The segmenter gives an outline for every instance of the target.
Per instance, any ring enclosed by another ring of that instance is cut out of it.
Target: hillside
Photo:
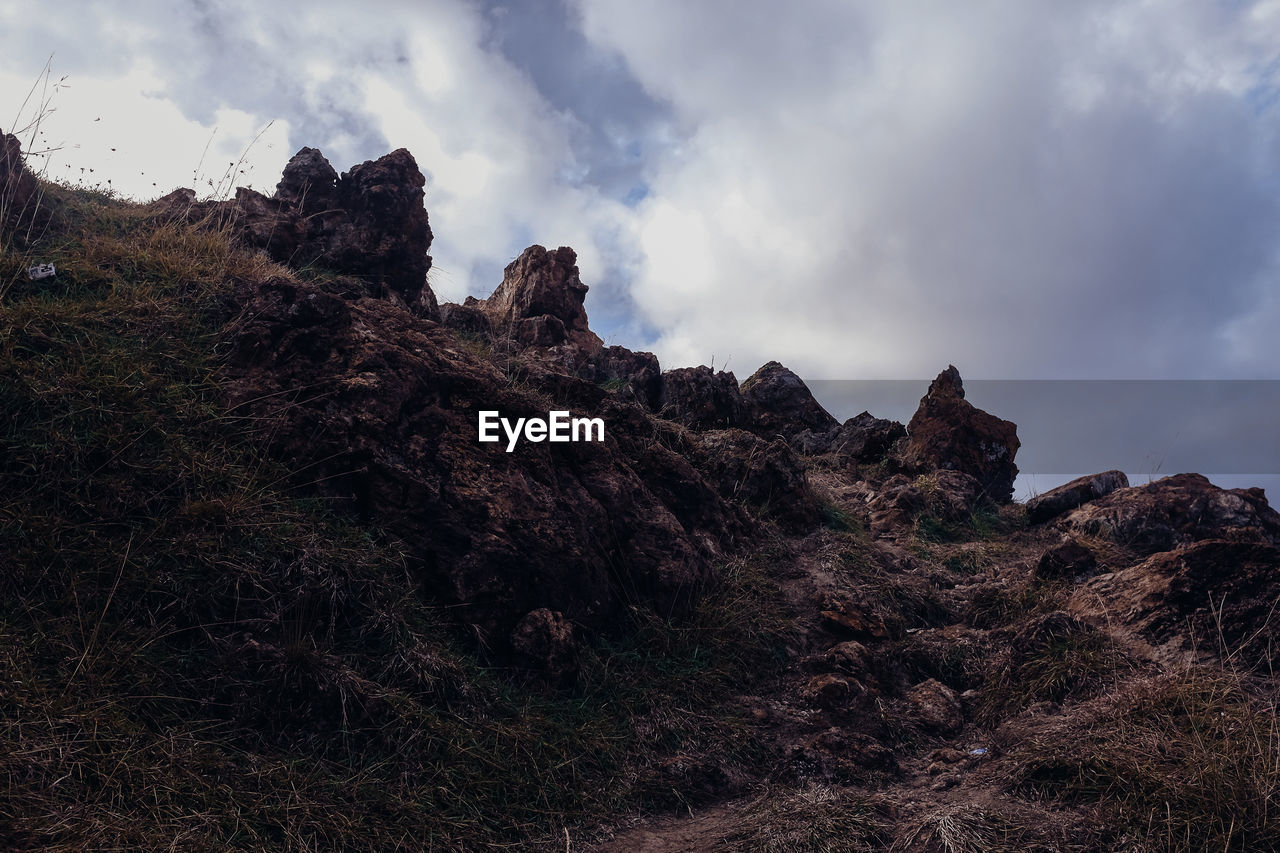
[[[604,344],[590,328],[574,250],[532,246],[511,262],[490,298],[440,305],[430,287],[432,235],[418,163],[404,149],[338,174],[318,150],[302,148],[270,197],[242,188],[231,201],[200,201],[187,189],[143,205],[38,179],[9,135],[0,152],[0,607],[0,847],[18,850],[847,850],[958,851],[1263,850],[1280,848],[1276,655],[1280,519],[1260,489],[1224,490],[1191,473],[1133,486],[1117,471],[1087,477],[1023,504],[1012,502],[1017,426],[968,403],[957,368],[942,370],[906,426],[865,413],[839,424],[788,368],[771,361],[745,380],[704,367],[663,370],[654,355]],[[559,410],[603,423],[602,441],[478,440],[485,411],[527,423]],[[29,278],[34,264],[53,264],[54,276]]]

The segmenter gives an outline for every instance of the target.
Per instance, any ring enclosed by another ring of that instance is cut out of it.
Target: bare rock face
[[[976,478],[985,497],[995,502],[1009,502],[1017,472],[1014,458],[1020,445],[1015,424],[995,417],[965,401],[962,381],[956,367],[950,366],[934,380],[907,427],[908,440],[901,461],[909,470],[924,471],[940,468],[961,471]]]
[[[439,306],[439,312],[440,322],[448,328],[470,334],[477,335],[484,339],[490,339],[492,332],[492,325],[487,314],[475,306],[446,303]]]
[[[428,253],[433,239],[427,212],[423,206],[425,178],[409,151],[401,148],[376,160],[364,162],[339,176],[320,151],[304,147],[288,162],[272,198],[241,186],[232,201],[196,203],[193,190],[178,190],[152,204],[159,212],[198,219],[214,212],[230,217],[247,245],[265,250],[274,260],[295,268],[316,264],[363,281],[367,295],[394,298],[430,319],[438,319],[438,306],[426,280],[433,261]]]
[[[1109,627],[1118,623],[1162,652],[1171,663],[1194,648],[1235,655],[1248,666],[1271,667],[1280,660],[1276,650],[1280,635],[1280,622],[1276,615],[1276,602],[1280,600],[1280,551],[1269,544],[1211,539],[1154,555],[1136,566],[1095,577],[1075,593],[1070,602],[1071,611]]]
[[[659,409],[662,391],[662,375],[657,356],[647,352],[635,352],[620,346],[610,346],[602,349],[589,359],[588,363],[578,371],[578,375],[616,391],[641,404],[646,410],[655,412]]]
[[[376,524],[404,542],[414,577],[494,649],[501,650],[526,614],[545,607],[589,632],[616,626],[629,607],[647,607],[665,615],[688,609],[711,574],[712,557],[730,542],[738,513],[713,492],[681,456],[663,450],[653,437],[654,423],[638,406],[632,409],[596,385],[564,375],[550,377],[538,396],[513,386],[501,371],[459,341],[453,332],[380,298],[344,298],[323,291],[319,285],[275,279],[242,286],[240,316],[227,328],[229,395],[242,412],[271,422],[272,452],[289,461],[336,506]],[[493,408],[509,419],[547,415],[548,399],[578,416],[603,416],[607,425],[605,442],[522,444],[509,454],[503,445],[477,442],[477,410]]]
[[[1080,477],[1065,484],[1028,500],[1026,505],[1028,521],[1033,524],[1044,523],[1084,504],[1102,497],[1120,488],[1126,488],[1130,485],[1127,477],[1122,471],[1110,470],[1102,473]]]
[[[40,219],[47,216],[47,208],[41,209],[39,185],[36,179],[26,167],[19,138],[11,134],[0,134],[0,227],[11,230],[12,234],[21,241],[26,230]]]
[[[671,369],[662,374],[662,387],[659,402],[659,415],[694,430],[714,430],[746,426],[747,421],[747,407],[742,397],[734,374],[724,371],[714,372],[707,366]]]
[[[752,430],[766,437],[778,435],[790,441],[806,431],[823,435],[840,425],[816,400],[803,381],[793,372],[776,361],[771,361],[763,366],[741,384],[741,393],[748,410]]]
[[[875,417],[865,411],[849,419],[835,431],[828,434],[826,452],[831,452],[858,462],[871,463],[884,459],[899,440],[906,437],[906,428],[899,422]]]
[[[511,635],[511,645],[517,660],[545,677],[554,684],[563,685],[572,682],[579,669],[578,649],[572,625],[562,614],[545,608],[539,608],[529,613],[518,622]]]
[[[1102,537],[1123,545],[1143,556],[1200,540],[1213,539],[1280,544],[1280,515],[1269,506],[1263,490],[1258,488],[1225,490],[1215,486],[1200,474],[1178,474],[1138,487],[1122,488],[1075,509],[1055,522],[1055,526],[1075,534]]]
[[[597,353],[604,344],[589,328],[584,303],[588,288],[581,280],[574,250],[564,246],[550,252],[537,244],[528,248],[505,269],[503,281],[489,298],[480,302],[480,306],[490,318],[497,335],[509,332],[515,343],[524,346],[552,347],[568,343],[589,354]]]
[[[814,528],[819,520],[817,501],[807,483],[804,466],[786,442],[781,440],[767,441],[743,430],[720,430],[700,433],[691,451],[697,466],[707,481],[722,497],[741,503],[793,532],[802,532]]]

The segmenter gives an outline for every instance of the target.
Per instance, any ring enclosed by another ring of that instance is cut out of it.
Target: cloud
[[[191,182],[200,162],[202,189],[211,190],[264,126],[273,121],[272,130],[250,149],[237,181],[270,192],[288,156],[304,145],[321,148],[338,170],[407,146],[428,176],[427,205],[435,233],[433,286],[445,300],[489,293],[501,279],[502,267],[530,243],[575,246],[595,304],[625,304],[624,271],[630,261],[628,209],[597,181],[582,179],[597,163],[580,159],[583,118],[550,102],[525,70],[496,47],[493,16],[479,5],[445,0],[323,7],[221,0],[184,3],[107,1],[67,5],[57,17],[29,4],[0,3],[0,81],[25,92],[51,52],[55,79],[66,73],[70,87],[56,93],[56,113],[45,118],[46,136],[65,142],[50,170],[52,177],[79,179],[82,165],[91,184],[108,176],[119,191],[148,198]],[[17,109],[11,97],[0,100],[0,114]]]
[[[926,376],[953,361],[969,376],[1209,376],[1248,372],[1279,353],[1247,322],[1278,273],[1274,234],[1280,233],[1274,76],[1277,15],[1272,7],[1181,2],[1111,4],[993,3],[989,4],[801,2],[781,13],[775,4],[583,1],[577,7],[586,37],[621,56],[651,96],[670,105],[687,137],[672,156],[652,163],[637,226],[643,260],[632,297],[662,334],[656,348],[666,363],[702,362],[731,353],[741,373],[774,356],[812,377]]]

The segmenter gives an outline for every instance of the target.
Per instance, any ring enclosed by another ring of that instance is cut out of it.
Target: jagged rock
[[[747,408],[752,430],[766,437],[778,435],[790,441],[807,431],[817,434],[824,434],[839,426],[838,422],[818,403],[802,380],[793,372],[776,361],[770,361],[741,384],[740,393]]]
[[[1182,654],[1196,647],[1234,655],[1249,666],[1258,665],[1269,668],[1280,659],[1276,651],[1280,635],[1280,618],[1276,613],[1280,594],[1280,551],[1269,544],[1213,539],[1154,555],[1136,566],[1095,577],[1077,591],[1069,602],[1071,610],[1108,628],[1122,626],[1160,649],[1168,662],[1179,662]]]
[[[276,187],[275,198],[287,204],[307,216],[327,211],[338,206],[338,173],[319,150],[305,146],[297,152],[286,165]]]
[[[549,347],[568,343],[589,354],[597,352],[604,344],[589,328],[584,303],[588,287],[581,281],[574,250],[565,246],[552,251],[534,244],[505,268],[503,281],[488,299],[480,301],[480,307],[489,315],[497,336],[509,331],[515,342],[523,346]]]
[[[1126,475],[1119,470],[1111,470],[1102,473],[1081,477],[1028,500],[1026,506],[1028,521],[1032,524],[1043,523],[1091,501],[1102,497],[1120,488],[1125,488],[1130,485]]]
[[[153,209],[165,216],[180,216],[194,221],[209,219],[230,221],[246,244],[266,251],[275,261],[297,268],[317,264],[364,282],[366,295],[394,298],[429,319],[438,319],[438,304],[426,280],[433,261],[428,253],[433,237],[423,202],[425,179],[412,156],[405,148],[355,166],[340,177],[317,149],[303,148],[288,162],[272,198],[240,186],[233,200],[224,202],[196,202],[193,190],[178,190],[152,203]]]
[[[479,335],[487,339],[491,334],[492,326],[489,317],[480,309],[471,305],[460,305],[453,303],[445,303],[439,306],[440,321],[445,327],[459,331]]]
[[[576,675],[579,667],[578,650],[572,625],[562,614],[546,608],[539,608],[529,613],[517,623],[511,634],[511,647],[518,661],[542,674],[554,684],[568,684]]]
[[[638,402],[649,411],[657,411],[661,406],[662,375],[658,360],[654,354],[646,352],[635,352],[620,346],[611,346],[602,349],[579,371],[579,375],[617,391]]]
[[[906,698],[912,714],[912,721],[926,731],[944,735],[954,734],[964,726],[963,709],[954,691],[935,679],[928,679],[912,688],[907,694]]]
[[[25,233],[34,223],[38,230],[40,221],[48,216],[48,206],[41,204],[41,193],[36,178],[26,167],[20,141],[16,136],[7,133],[0,135],[0,227],[9,229],[20,245],[25,243]]]
[[[1202,539],[1222,539],[1280,544],[1280,515],[1269,506],[1263,490],[1258,488],[1225,490],[1215,486],[1201,475],[1188,473],[1166,477],[1144,486],[1123,488],[1077,508],[1055,522],[1056,527],[1078,535],[1103,537],[1127,547],[1143,556]]]
[[[803,465],[787,443],[781,440],[767,441],[743,430],[716,430],[698,434],[692,443],[692,456],[707,482],[723,497],[740,503],[776,521],[788,531],[800,532],[812,529],[820,522],[817,502],[806,480]]]
[[[974,407],[965,399],[961,377],[954,366],[949,366],[932,383],[907,427],[908,438],[901,462],[910,470],[921,471],[939,468],[962,471],[976,478],[986,498],[996,502],[1009,502],[1018,470],[1013,460],[1020,445],[1015,424],[1002,420]]]
[[[477,409],[498,409],[505,418],[547,416],[546,399],[513,386],[493,364],[458,344],[455,333],[377,298],[339,299],[314,285],[281,278],[243,287],[241,315],[228,326],[228,395],[242,413],[270,421],[274,454],[289,460],[322,495],[401,539],[420,582],[499,651],[520,619],[539,607],[554,609],[585,630],[602,630],[620,623],[629,606],[648,606],[667,616],[689,608],[712,573],[711,560],[729,539],[728,524],[738,516],[676,455],[655,452],[636,462],[653,442],[653,424],[638,406],[629,411],[596,385],[566,376],[557,394],[577,397],[574,414],[607,418],[604,443],[524,444],[509,454],[502,445],[477,442]],[[672,508],[646,483],[688,479],[679,492],[687,504]]]
[[[741,427],[747,422],[747,409],[739,391],[737,379],[731,372],[722,371],[714,373],[706,366],[672,369],[661,374],[662,383],[658,409],[661,416],[695,430],[711,430]]]
[[[826,452],[832,452],[859,462],[869,463],[879,461],[886,457],[897,441],[907,436],[906,428],[900,422],[877,418],[865,411],[849,419],[828,437]]]
[[[1037,577],[1048,579],[1071,579],[1092,574],[1097,570],[1097,560],[1092,551],[1074,539],[1070,539],[1045,551],[1038,562],[1035,571]]]

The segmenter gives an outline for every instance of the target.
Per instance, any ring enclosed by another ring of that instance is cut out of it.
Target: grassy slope
[[[738,748],[733,724],[705,714],[693,725],[675,710],[722,696],[768,660],[774,640],[730,615],[768,593],[750,567],[730,567],[725,586],[689,625],[646,625],[626,646],[591,649],[580,689],[564,696],[528,689],[484,668],[451,640],[437,611],[407,575],[398,550],[375,531],[354,528],[305,497],[304,475],[260,454],[263,425],[233,416],[218,401],[218,311],[229,281],[284,272],[234,248],[216,228],[155,221],[142,208],[51,185],[43,202],[57,211],[52,227],[29,249],[6,240],[0,270],[0,558],[4,566],[0,618],[0,846],[48,849],[367,849],[476,847],[559,833],[565,824],[600,818],[643,797],[642,771],[652,753],[688,742],[729,754]],[[21,272],[34,261],[55,263],[58,278],[29,284]]]

